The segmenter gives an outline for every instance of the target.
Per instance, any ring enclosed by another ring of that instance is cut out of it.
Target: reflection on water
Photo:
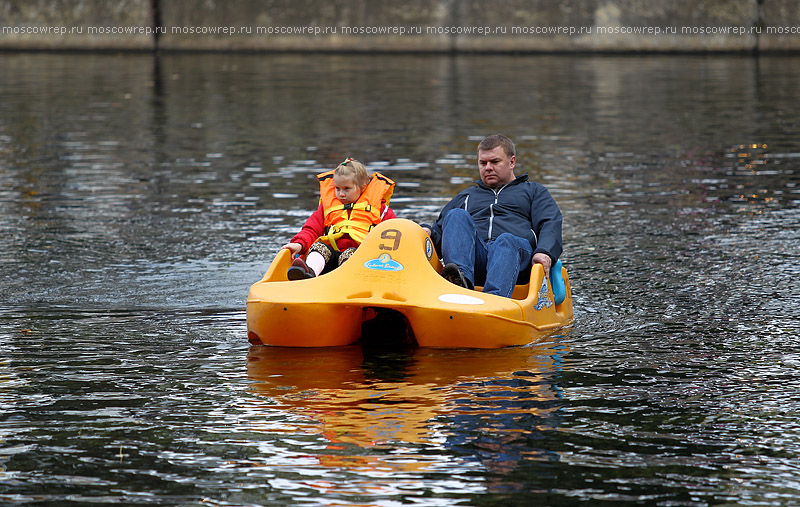
[[[796,504],[800,498],[800,456],[798,287],[800,240],[800,113],[796,98],[800,75],[796,57],[683,56],[629,57],[532,56],[148,55],[0,54],[0,416],[0,504],[343,505],[542,505],[639,503],[657,505]],[[499,130],[518,141],[518,167],[549,186],[565,216],[565,262],[572,282],[576,323],[548,345],[496,351],[378,351],[353,348],[310,350],[248,348],[244,312],[247,289],[317,204],[314,175],[353,154],[399,183],[391,205],[400,217],[430,222],[447,199],[476,177],[475,145],[483,135]]]
[[[563,393],[557,383],[563,358],[568,351],[562,344],[488,351],[456,350],[376,351],[350,347],[317,350],[252,347],[248,355],[248,375],[255,381],[252,390],[267,400],[260,409],[264,412],[279,410],[292,415],[283,418],[281,428],[270,427],[269,432],[279,431],[295,437],[300,434],[318,435],[313,463],[340,473],[349,470],[376,478],[369,484],[344,485],[332,480],[309,481],[309,487],[328,494],[356,493],[370,496],[417,488],[424,474],[438,474],[447,469],[448,481],[442,481],[438,488],[460,494],[492,491],[492,483],[473,484],[469,477],[480,469],[504,476],[518,469],[525,460],[548,462],[559,459],[557,454],[547,450],[544,441],[557,430],[563,410]]]
[[[403,352],[363,351],[361,346],[318,350],[252,347],[248,356],[248,375],[255,380],[254,391],[270,399],[272,407],[304,415],[320,423],[319,430],[332,445],[343,442],[364,446],[386,445],[394,442],[435,443],[447,438],[457,423],[450,425],[441,420],[468,416],[488,431],[506,433],[538,431],[553,429],[552,414],[558,407],[559,389],[552,385],[556,362],[560,363],[567,350],[540,348],[513,348],[482,354],[475,351],[418,350],[409,355]],[[515,421],[525,419],[526,423],[514,429]],[[530,426],[537,419],[542,422]]]

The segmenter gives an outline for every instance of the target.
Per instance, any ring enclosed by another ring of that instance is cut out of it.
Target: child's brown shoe
[[[302,258],[298,257],[293,260],[291,267],[288,269],[287,276],[289,280],[299,280],[313,278],[316,276],[313,271],[309,268]]]

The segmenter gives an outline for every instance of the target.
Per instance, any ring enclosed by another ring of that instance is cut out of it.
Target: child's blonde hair
[[[367,185],[370,181],[370,177],[367,172],[365,166],[360,162],[352,158],[348,158],[337,167],[334,172],[334,176],[338,176],[350,178],[360,187]]]

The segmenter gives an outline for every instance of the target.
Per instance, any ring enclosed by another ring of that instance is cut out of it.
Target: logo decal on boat
[[[433,254],[434,248],[430,239],[431,238],[426,238],[425,247],[425,251],[427,259],[429,260],[432,258]]]
[[[382,253],[378,258],[369,260],[363,264],[365,268],[374,270],[391,271],[400,271],[404,269],[404,266],[391,258],[390,254],[386,253]]]
[[[437,298],[442,302],[459,304],[472,305],[480,305],[485,303],[485,301],[479,298],[467,295],[461,294],[442,294]]]
[[[550,296],[550,292],[548,289],[547,279],[546,277],[542,279],[542,284],[539,290],[538,294],[538,298],[537,302],[534,307],[536,311],[548,308],[554,304]]]

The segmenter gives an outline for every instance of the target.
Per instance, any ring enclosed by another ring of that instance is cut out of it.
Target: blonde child
[[[395,218],[395,213],[387,206],[394,187],[394,182],[377,172],[370,176],[361,162],[348,158],[334,170],[317,175],[320,185],[320,204],[316,211],[307,219],[302,228],[283,248],[290,250],[295,257],[287,274],[290,281],[318,277],[329,264],[340,265],[353,254],[371,228],[382,221]],[[300,256],[307,252],[305,260]]]

